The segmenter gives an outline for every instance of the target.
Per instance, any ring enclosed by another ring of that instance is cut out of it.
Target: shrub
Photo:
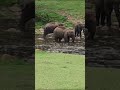
[[[57,22],[55,21],[60,22],[64,22],[68,19],[64,16],[62,16],[54,12],[50,12],[45,10],[43,11],[36,12],[36,22],[42,22],[40,23],[45,24],[49,22]]]

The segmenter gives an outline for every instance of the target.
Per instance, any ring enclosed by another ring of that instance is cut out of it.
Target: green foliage
[[[68,22],[68,21],[64,23],[66,27],[73,27],[73,23],[72,22]]]
[[[68,15],[69,15],[78,20],[81,19],[79,20],[84,20],[85,12],[85,0],[71,0],[73,1],[69,0],[37,0],[35,1],[36,3],[35,2],[36,7],[35,5],[36,9],[36,24],[37,22],[36,26],[37,24],[36,28],[37,28],[41,27],[47,23],[52,21],[55,22],[53,21],[61,22],[65,24],[65,26],[70,27],[74,26],[73,25],[72,23],[68,21],[67,16]]]
[[[45,89],[53,90],[62,89],[60,90],[70,89],[77,90],[75,89],[81,90],[85,90],[85,56],[83,55],[74,55],[70,54],[56,53],[49,53],[40,51],[36,51],[35,56],[36,59],[34,60],[36,61],[35,64],[35,68],[36,68],[35,72],[36,78],[35,77],[36,81],[35,83],[36,87],[36,90],[40,90]]]
[[[59,22],[63,22],[67,20],[68,19],[64,16],[62,16],[54,12],[50,12],[46,10],[44,10],[36,12],[36,22],[40,21],[42,24],[45,24],[49,22],[57,22],[55,21]]]

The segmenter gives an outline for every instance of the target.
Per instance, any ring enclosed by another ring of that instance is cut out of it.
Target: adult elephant
[[[85,40],[89,39],[93,40],[96,32],[96,16],[95,18],[94,12],[88,11],[86,11],[85,18],[85,27],[87,30],[85,31],[89,31],[88,32],[86,37],[88,38]]]
[[[27,3],[23,9],[22,8],[22,12],[20,22],[20,27],[22,31],[27,32],[28,32],[28,31],[25,26],[26,26],[26,24],[29,20],[33,20],[34,22],[33,18],[35,18],[35,3],[36,2],[32,1],[28,3]]]
[[[114,9],[119,25],[119,29],[120,27],[120,9],[119,11],[120,7],[120,0],[104,0],[105,13],[107,18],[107,26],[110,27],[111,27],[111,14]]]
[[[44,32],[43,37],[45,40],[46,36],[47,35],[54,32],[54,29],[59,26],[63,26],[63,24],[56,23],[54,22],[49,22],[51,23],[47,23],[44,27]]]
[[[18,5],[22,8],[20,9],[24,9],[27,4],[31,2],[36,2],[33,0],[17,0]]]
[[[95,4],[96,14],[96,25],[99,26],[101,24],[103,27],[105,24],[105,13],[104,4],[104,0],[95,0]]]
[[[64,37],[64,35],[65,31],[66,31],[64,26],[59,26],[55,28],[54,33],[54,38],[56,42],[61,42],[61,41]]]

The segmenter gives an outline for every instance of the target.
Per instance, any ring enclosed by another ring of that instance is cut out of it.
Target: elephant
[[[105,11],[104,4],[104,0],[95,0],[95,4],[96,16],[96,25],[99,26],[101,24],[103,27],[105,24]]]
[[[88,32],[88,29],[87,28],[83,28],[83,32],[84,36],[86,36]]]
[[[54,38],[56,42],[61,42],[61,41],[64,37],[65,29],[64,25],[63,28],[61,25],[59,28],[59,26],[55,28],[53,34],[54,32]]]
[[[59,26],[63,26],[63,24],[59,24],[54,22],[49,22],[51,23],[47,23],[44,28],[44,32],[43,37],[45,39],[47,34],[53,33],[55,28]]]
[[[72,39],[73,44],[75,40],[75,34],[74,30],[65,30],[64,36],[64,40],[65,42],[69,42],[70,40],[71,37]]]
[[[86,17],[85,20],[85,27],[88,32],[88,34],[87,37],[88,35],[87,39],[89,39],[93,40],[96,32],[96,18],[93,12],[89,11],[87,11],[85,17]]]
[[[120,7],[120,0],[104,0],[105,13],[107,20],[107,26],[110,27],[111,27],[111,14],[114,9],[119,25],[119,29],[120,27],[120,9],[119,11]]]
[[[27,3],[24,9],[22,9],[22,12],[20,21],[19,25],[21,30],[25,32],[27,32],[29,31],[25,29],[26,23],[27,22],[32,19],[35,18],[35,2],[33,1],[28,3]]]
[[[83,31],[84,25],[78,22],[75,26],[75,37],[77,36],[81,36],[79,37],[83,36],[81,34],[82,29]]]
[[[24,9],[27,4],[31,2],[34,2],[34,0],[17,0],[18,5],[22,8],[20,9]]]

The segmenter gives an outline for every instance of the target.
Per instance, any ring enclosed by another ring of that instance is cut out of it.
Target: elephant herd
[[[85,25],[78,23],[77,24],[74,29],[75,30],[70,30],[66,29],[64,25],[63,24],[53,23],[52,22],[45,25],[44,30],[44,36],[43,34],[44,38],[45,38],[47,34],[52,33],[54,34],[55,40],[56,42],[60,42],[63,37],[65,42],[69,42],[69,41],[71,37],[73,42],[75,41],[75,37],[81,37],[81,32],[83,29],[84,35],[86,31],[88,32],[87,35],[85,35],[87,38],[88,39],[94,39],[94,38],[96,31],[96,26],[101,26],[99,25],[105,26],[105,24],[109,27],[111,27],[112,22],[111,19],[111,15],[113,10],[114,10],[117,18],[117,20],[119,24],[119,29],[120,27],[120,0],[95,0],[95,12],[97,13],[91,13],[93,12],[86,11],[85,16]],[[23,7],[25,8],[22,8],[22,11],[20,23],[20,27],[22,31],[28,32],[29,31],[25,29],[25,26],[26,22],[30,20],[35,18],[35,4],[34,0],[32,0]]]
[[[105,25],[105,20],[108,27],[111,27],[111,21],[112,23],[111,18],[111,16],[113,9],[116,15],[116,19],[117,18],[119,25],[119,29],[120,27],[120,0],[96,0],[96,5],[95,3],[96,11],[96,23],[98,27],[100,24],[103,26]]]
[[[54,40],[57,42],[61,42],[62,39],[64,39],[64,42],[70,42],[70,40],[71,38],[73,43],[75,41],[75,37],[78,36],[79,37],[80,36],[81,38],[81,32],[84,28],[85,27],[81,24],[80,23],[76,24],[74,30],[66,28],[63,24],[59,23],[51,22],[49,23],[47,23],[44,28],[44,34],[43,35],[44,39],[46,39],[46,35],[51,34],[49,33],[53,33],[54,37]]]

